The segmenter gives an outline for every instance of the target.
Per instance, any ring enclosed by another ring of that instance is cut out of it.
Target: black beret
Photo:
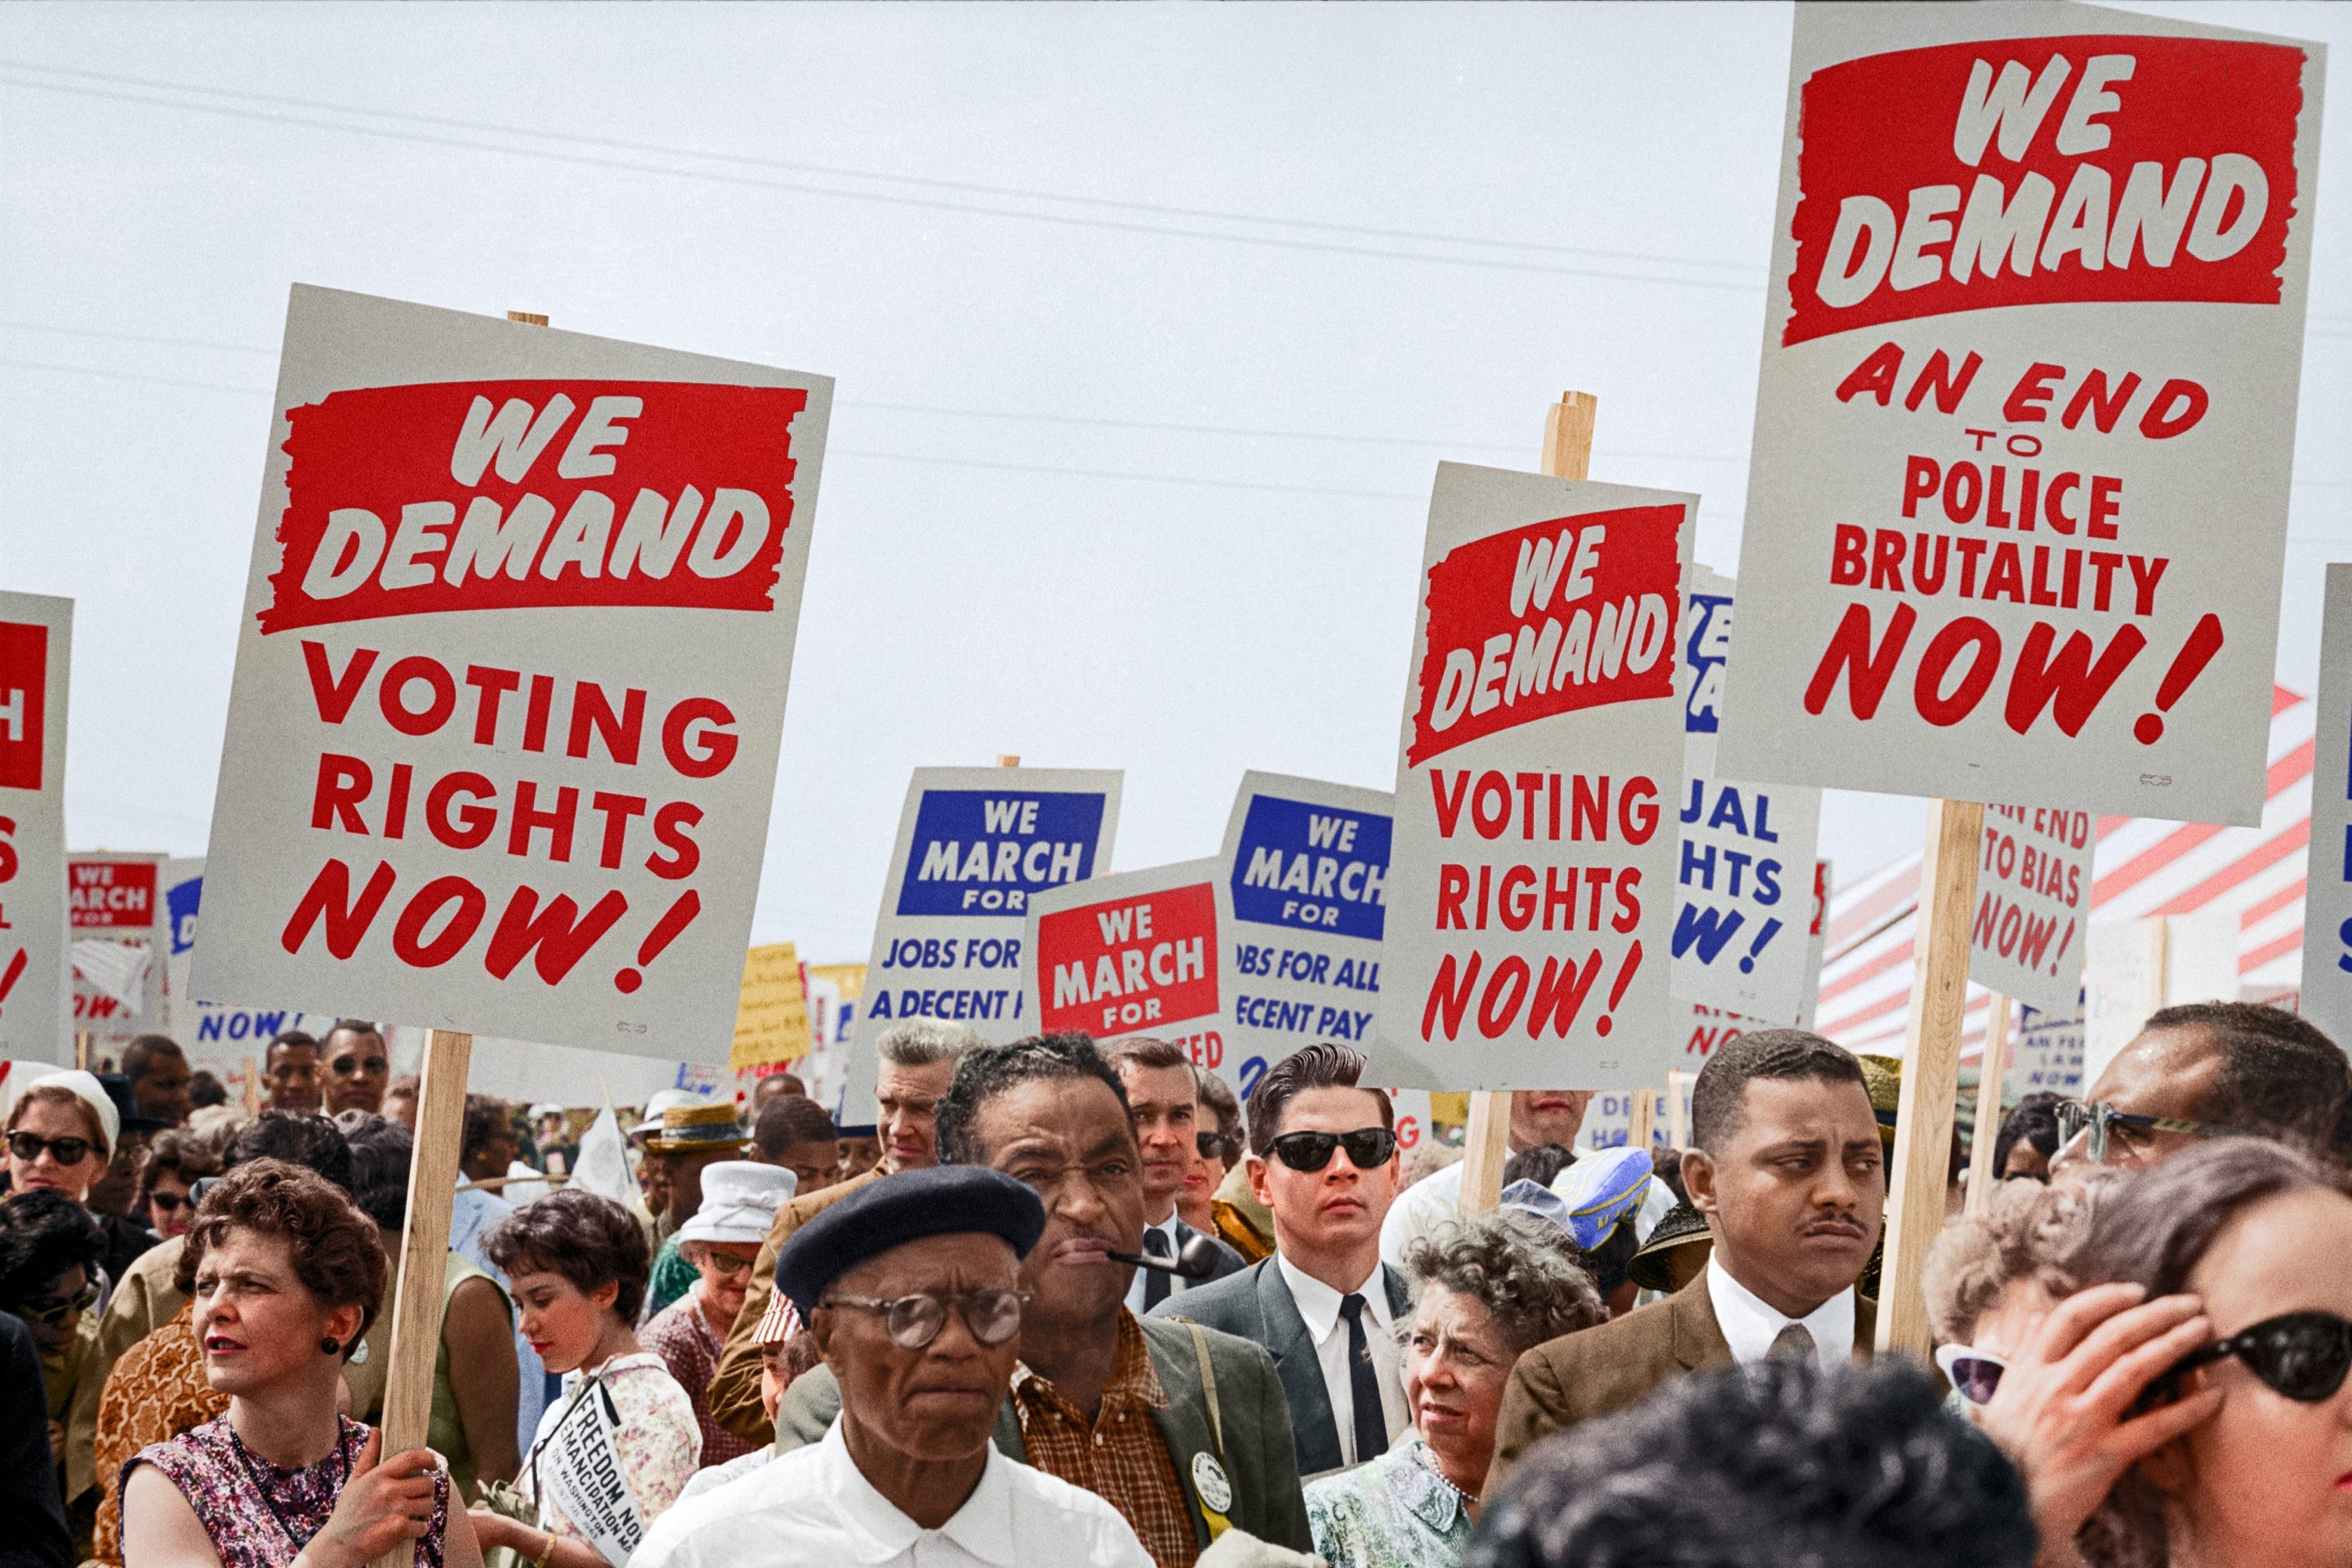
[[[776,1288],[791,1300],[805,1322],[824,1291],[839,1275],[865,1261],[908,1242],[940,1235],[980,1233],[1001,1237],[1024,1258],[1042,1235],[1045,1217],[1042,1203],[1030,1186],[984,1166],[948,1165],[888,1174],[825,1208],[798,1229],[777,1255]]]

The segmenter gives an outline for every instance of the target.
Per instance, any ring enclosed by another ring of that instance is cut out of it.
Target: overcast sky
[[[1785,6],[104,5],[16,4],[0,16],[0,586],[76,599],[68,822],[76,847],[203,852],[289,283],[300,280],[487,313],[530,308],[581,331],[833,374],[839,384],[754,939],[795,939],[810,959],[863,960],[909,769],[993,759],[1126,769],[1118,867],[1213,854],[1240,775],[1252,767],[1390,786],[1429,483],[1441,458],[1533,468],[1546,405],[1571,385],[1601,396],[1594,477],[1702,492],[1699,558],[1736,569],[1789,48]],[[2316,667],[2321,563],[2352,552],[2352,7],[2243,5],[2145,7],[2332,44],[2279,676],[2307,691]],[[1918,801],[1833,794],[1822,839],[1844,878],[1917,846]]]

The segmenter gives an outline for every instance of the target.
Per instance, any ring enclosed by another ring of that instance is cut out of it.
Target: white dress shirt
[[[627,1568],[1153,1568],[1152,1561],[1125,1521],[1103,1499],[1008,1458],[990,1443],[982,1479],[960,1510],[938,1530],[924,1530],[875,1489],[852,1460],[837,1419],[820,1443],[784,1454],[730,1484],[678,1502],[654,1521]]]
[[[1344,1294],[1361,1294],[1366,1303],[1363,1326],[1381,1390],[1384,1427],[1391,1442],[1410,1423],[1401,1376],[1401,1354],[1381,1266],[1376,1262],[1370,1277],[1353,1292],[1341,1292],[1304,1272],[1277,1252],[1276,1264],[1314,1342],[1345,1465],[1359,1463],[1355,1442],[1352,1372],[1349,1353],[1349,1336],[1340,1312]]]
[[[1135,1270],[1125,1298],[1125,1304],[1129,1311],[1141,1315],[1145,1310],[1145,1295],[1152,1271],[1138,1267]],[[1178,1249],[1177,1227],[1180,1218],[1172,1208],[1165,1221],[1145,1226],[1146,1232],[1158,1231],[1167,1239],[1167,1258],[1174,1259]],[[1169,1276],[1169,1294],[1173,1295],[1187,1288],[1190,1282],[1178,1276]],[[1147,1255],[1151,1250],[1148,1238],[1139,1247]]]
[[[1732,1278],[1717,1258],[1711,1255],[1706,1268],[1707,1290],[1717,1322],[1737,1363],[1747,1364],[1765,1360],[1775,1339],[1790,1323],[1800,1323],[1811,1335],[1819,1363],[1826,1368],[1851,1361],[1855,1343],[1855,1291],[1851,1288],[1835,1295],[1803,1319],[1789,1319]]]

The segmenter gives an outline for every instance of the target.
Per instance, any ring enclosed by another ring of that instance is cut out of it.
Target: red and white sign
[[[1649,1085],[1677,1058],[1667,1020],[1667,973],[1675,901],[1675,803],[1683,768],[1683,703],[1676,691],[1677,617],[1697,502],[1692,496],[1442,463],[1433,492],[1410,687],[1401,735],[1379,1020],[1380,1042],[1417,1059],[1442,1083],[1465,1088]]]
[[[203,1000],[290,1005],[673,1058],[725,1059],[761,859],[831,394],[828,379],[300,286],[293,291],[214,821],[192,987]]]
[[[1184,1045],[1202,1067],[1218,1067],[1223,1053],[1219,983],[1222,949],[1215,884],[1223,861],[1213,858],[1088,879],[1040,892],[1029,899],[1024,1008],[1042,1032],[1078,1031],[1099,1037],[1150,1035]]]
[[[0,1059],[71,1063],[64,783],[72,600],[0,592]]]
[[[2088,813],[2060,808],[1988,805],[1985,814],[1969,967],[1970,980],[2045,1014],[2071,1018],[2079,1011],[2096,841],[2094,820]]]
[[[2080,5],[1804,5],[1796,17],[1779,209],[1720,762],[1729,776],[2224,823],[2259,820],[2303,333],[2323,62],[2316,47]]]
[[[72,1009],[75,1027],[89,1032],[93,1045],[102,1050],[166,1026],[165,975],[170,936],[163,899],[163,855],[93,852],[70,855],[66,867],[73,987]]]

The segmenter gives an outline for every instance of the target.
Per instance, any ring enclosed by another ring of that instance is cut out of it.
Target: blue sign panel
[[[170,931],[170,952],[174,954],[189,951],[194,943],[203,880],[200,875],[170,887],[166,890],[166,902]]]
[[[1686,617],[1685,658],[1692,672],[1685,718],[1685,733],[1717,734],[1718,730],[1732,616],[1733,597],[1727,595],[1694,594],[1689,596]]]
[[[1232,877],[1233,910],[1239,921],[1381,941],[1384,931],[1385,882],[1391,854],[1391,820],[1389,816],[1288,800],[1261,794],[1252,799],[1234,856]]]
[[[1107,800],[1099,794],[1049,792],[933,790],[922,795],[897,909],[900,916],[1023,916],[1032,893],[1091,878]]]

